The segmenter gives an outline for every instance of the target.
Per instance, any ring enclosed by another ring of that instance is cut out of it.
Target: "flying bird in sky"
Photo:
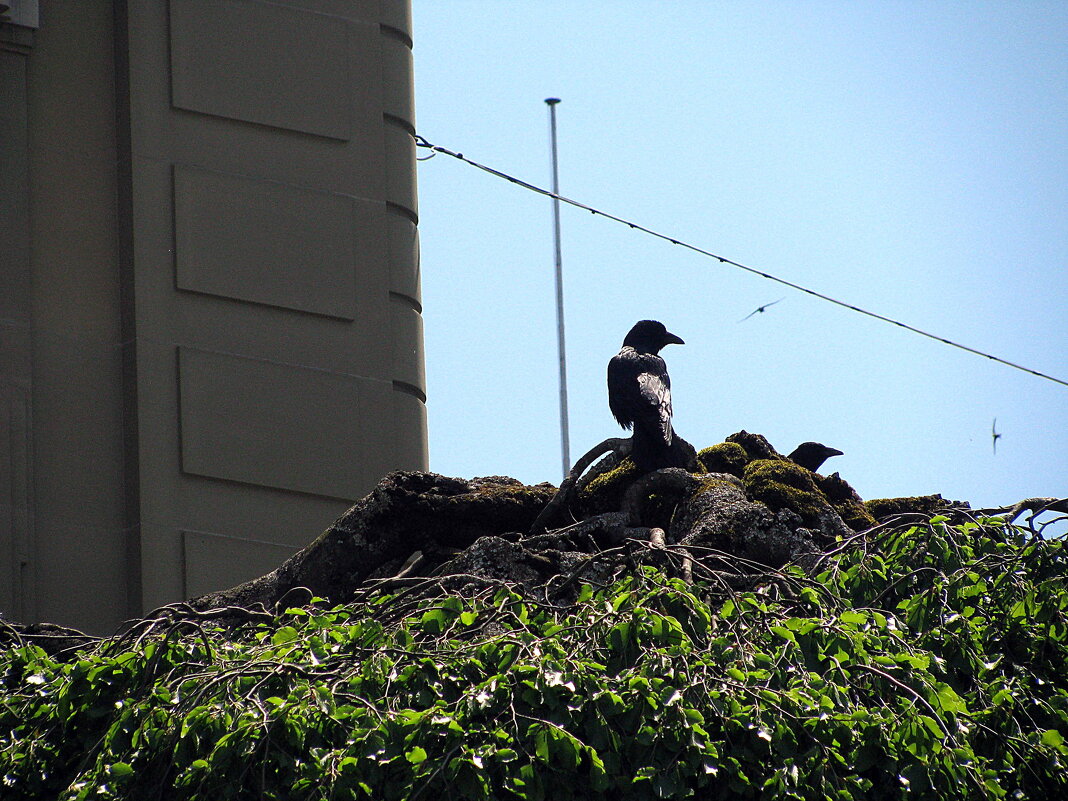
[[[780,302],[786,298],[784,297],[766,304],[762,305],[737,322],[742,322],[759,313],[764,313],[766,309]]]
[[[667,331],[663,323],[643,319],[634,325],[624,339],[622,349],[608,364],[607,378],[610,410],[623,429],[633,429],[631,458],[640,469],[649,471],[667,467],[687,467],[687,461],[678,448],[672,447],[675,436],[672,426],[672,410],[670,380],[664,360],[657,354],[667,344],[685,344],[681,338]]]
[[[993,420],[991,431],[993,450],[994,455],[996,455],[997,443],[998,439],[1001,439],[1002,434],[996,431],[996,416]]]

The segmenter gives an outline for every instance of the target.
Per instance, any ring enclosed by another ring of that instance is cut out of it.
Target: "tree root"
[[[536,518],[531,527],[531,533],[535,535],[546,533],[550,525],[556,522],[564,510],[574,498],[577,482],[595,460],[609,452],[620,459],[629,454],[632,446],[631,438],[608,438],[592,448],[576,462],[562,482],[557,492]]]

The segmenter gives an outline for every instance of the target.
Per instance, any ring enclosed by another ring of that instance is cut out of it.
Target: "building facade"
[[[10,619],[50,621],[102,634],[156,606],[232,585],[270,570],[311,539],[391,469],[426,469],[427,451],[417,229],[410,0],[9,0],[8,21],[0,25],[0,587],[0,611]]]

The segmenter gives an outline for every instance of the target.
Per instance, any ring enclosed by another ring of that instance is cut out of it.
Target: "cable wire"
[[[416,146],[448,156],[535,193],[548,197],[624,225],[630,228],[758,276],[838,306],[895,326],[935,341],[973,354],[1052,382],[1068,387],[1068,381],[1038,371],[920,329],[905,323],[834,298],[790,281],[719,255],[707,250],[583,203],[558,194],[466,157],[461,153],[431,143],[422,136],[416,135]]]

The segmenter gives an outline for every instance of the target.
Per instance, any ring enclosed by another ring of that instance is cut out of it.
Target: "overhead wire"
[[[530,191],[583,210],[691,251],[700,255],[758,276],[832,304],[889,324],[943,344],[953,347],[1043,379],[1068,387],[1068,381],[1010,361],[852,304],[838,299],[759,269],[746,265],[653,229],[551,191],[469,158],[460,153],[432,143],[424,137],[415,135],[416,143],[418,147],[449,156],[464,163]]]

